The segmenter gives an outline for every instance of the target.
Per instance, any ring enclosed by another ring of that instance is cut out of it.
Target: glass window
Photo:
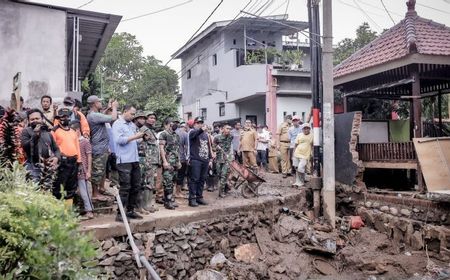
[[[191,79],[191,70],[190,68],[187,72],[187,79]]]
[[[201,116],[204,121],[208,120],[207,119],[207,108],[202,108],[201,111]]]
[[[217,54],[215,54],[212,56],[212,60],[213,66],[216,66],[217,64]]]
[[[219,103],[219,116],[225,116],[225,104],[223,103]]]

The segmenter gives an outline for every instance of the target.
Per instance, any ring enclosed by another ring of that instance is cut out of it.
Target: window
[[[215,54],[212,56],[212,60],[213,66],[216,66],[217,64],[217,54]]]
[[[225,116],[225,103],[221,102],[220,104],[219,102],[219,116]]]
[[[201,116],[204,121],[208,120],[207,119],[207,108],[202,108],[201,111]]]
[[[191,120],[192,118],[192,112],[185,113],[187,114],[187,120]]]
[[[236,39],[233,39],[233,45],[236,45]]]
[[[293,116],[297,115],[297,112],[294,111],[292,115]]]
[[[302,112],[302,122],[305,122],[305,112]]]
[[[190,68],[187,72],[187,79],[191,79],[191,70]]]

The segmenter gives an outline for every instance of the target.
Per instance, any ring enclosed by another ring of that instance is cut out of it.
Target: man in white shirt
[[[264,125],[259,125],[258,128],[257,149],[257,163],[259,167],[263,167],[264,171],[267,171],[267,151],[270,138],[270,136],[267,131],[264,130]]]

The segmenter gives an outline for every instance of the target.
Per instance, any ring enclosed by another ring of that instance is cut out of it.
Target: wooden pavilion
[[[349,98],[371,98],[393,100],[407,100],[411,102],[410,111],[411,133],[410,138],[423,138],[422,110],[421,99],[434,97],[438,99],[439,126],[442,131],[442,95],[450,93],[450,28],[446,26],[418,16],[415,10],[415,0],[410,0],[406,3],[408,9],[404,19],[338,65],[334,69],[334,87],[344,93],[344,111],[347,111],[347,103]],[[419,169],[418,184],[422,187],[422,178],[413,143],[412,141],[401,143],[375,143],[358,145],[359,158],[367,168],[386,168]]]

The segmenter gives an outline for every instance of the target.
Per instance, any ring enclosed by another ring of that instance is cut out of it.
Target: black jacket
[[[55,156],[60,160],[61,158],[60,152],[53,137],[46,127],[42,127],[39,137],[35,133],[31,127],[26,127],[28,128],[23,129],[21,137],[21,144],[26,154],[27,161],[33,163],[38,163],[40,157],[46,159]]]

